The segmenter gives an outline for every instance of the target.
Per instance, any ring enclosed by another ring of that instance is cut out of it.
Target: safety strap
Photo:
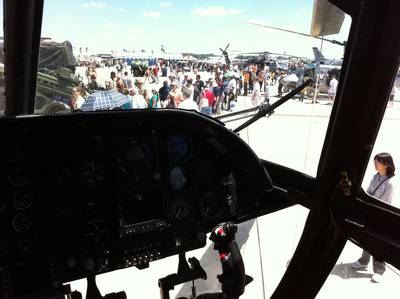
[[[389,180],[392,176],[387,176],[384,180],[380,182],[376,188],[374,190],[371,195],[372,196],[374,196],[375,193],[378,189],[385,181]]]

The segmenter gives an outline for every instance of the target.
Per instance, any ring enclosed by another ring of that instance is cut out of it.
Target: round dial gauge
[[[25,210],[29,209],[31,207],[33,200],[33,196],[30,192],[26,191],[23,191],[14,193],[12,198],[13,204],[14,209],[22,211]]]
[[[174,135],[169,137],[167,141],[168,157],[170,162],[172,163],[185,161],[189,157],[190,151],[190,146],[188,141],[185,137],[177,135]]]
[[[25,185],[29,183],[28,173],[25,167],[21,166],[14,166],[10,171],[8,176],[8,180],[10,184],[16,187],[20,187]]]
[[[201,196],[200,203],[200,209],[202,216],[208,219],[212,219],[217,217],[221,215],[222,209],[222,204],[220,198],[218,198],[217,193],[213,192],[206,192]]]
[[[173,199],[170,205],[169,210],[170,217],[174,220],[183,220],[188,218],[191,214],[192,208],[191,203],[190,203],[186,200],[182,198],[175,198],[177,199]]]
[[[12,226],[15,232],[20,233],[25,233],[30,231],[32,223],[31,219],[29,215],[23,213],[19,213],[13,218],[12,222]]]

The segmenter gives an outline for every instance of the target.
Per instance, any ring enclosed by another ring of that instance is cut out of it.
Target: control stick
[[[238,246],[235,237],[238,228],[236,224],[231,222],[221,223],[213,229],[209,239],[214,242],[214,249],[218,250],[220,259],[222,266],[223,273],[217,276],[222,286],[222,293],[208,293],[197,296],[196,299],[238,299],[244,292],[245,286],[251,282],[253,278],[245,274],[245,270],[243,260]]]

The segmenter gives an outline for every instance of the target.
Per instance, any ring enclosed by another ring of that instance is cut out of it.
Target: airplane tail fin
[[[315,58],[315,62],[316,60],[317,62],[325,59],[325,58],[322,53],[321,53],[317,47],[314,47],[312,48],[314,53]]]

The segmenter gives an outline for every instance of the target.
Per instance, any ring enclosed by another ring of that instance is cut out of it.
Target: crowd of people
[[[256,64],[248,65],[242,68],[237,66],[230,69],[223,65],[206,63],[177,63],[163,64],[147,67],[144,76],[138,78],[133,76],[128,66],[121,63],[117,63],[118,68],[110,72],[110,76],[104,83],[97,80],[96,67],[88,66],[86,71],[87,81],[85,88],[76,87],[77,92],[73,94],[70,106],[74,109],[80,109],[83,99],[90,93],[102,90],[113,91],[123,94],[130,98],[131,105],[123,105],[127,109],[144,109],[171,108],[192,109],[210,116],[218,115],[225,111],[232,111],[240,95],[250,96],[252,105],[258,105],[263,102],[269,103],[269,99],[272,95],[271,87],[278,84],[278,93],[282,96],[283,80],[287,72],[272,70],[265,64],[261,66]],[[157,87],[160,77],[162,81],[162,87]]]

